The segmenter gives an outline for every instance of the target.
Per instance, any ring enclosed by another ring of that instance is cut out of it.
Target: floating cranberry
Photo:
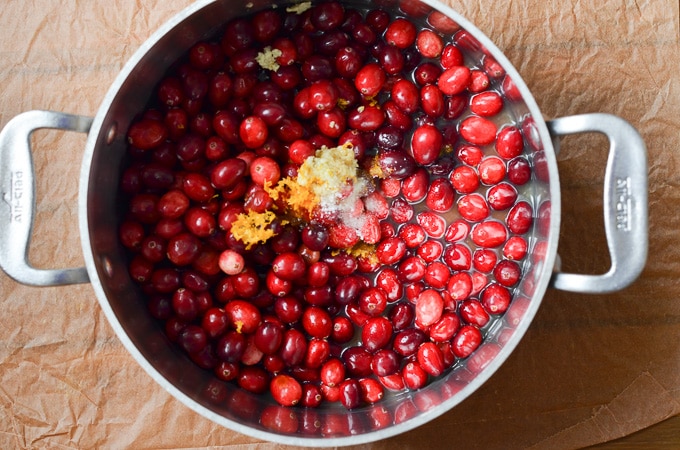
[[[502,181],[506,174],[506,168],[504,163],[500,158],[493,156],[484,159],[479,163],[478,170],[480,180],[487,185],[494,185]]]
[[[490,318],[489,315],[479,301],[475,299],[467,299],[460,303],[459,312],[461,317],[466,323],[474,325],[481,328],[485,326],[489,322]]]
[[[457,205],[458,211],[462,217],[471,222],[478,222],[488,217],[490,211],[487,203],[483,196],[474,192],[473,194],[467,194],[459,198]]]
[[[407,247],[404,241],[398,237],[392,237],[381,242],[376,249],[376,255],[381,262],[386,265],[392,264],[400,260],[406,252]]]
[[[267,126],[263,119],[257,116],[250,116],[242,121],[239,127],[239,137],[246,147],[253,149],[260,147],[266,142],[268,135],[268,131]]]
[[[508,260],[504,260],[499,262],[496,266],[493,271],[494,276],[497,282],[503,286],[511,287],[518,283],[521,273],[520,267],[516,262]]]
[[[455,198],[455,192],[450,182],[445,178],[437,178],[431,181],[426,198],[426,204],[431,210],[439,213],[443,213],[451,209],[453,206]],[[443,225],[441,228],[443,235]]]
[[[523,152],[524,145],[523,137],[519,129],[515,126],[508,126],[501,129],[498,133],[496,144],[496,150],[499,156],[508,160],[518,156]]]
[[[440,56],[444,47],[444,45],[441,37],[433,31],[425,29],[418,32],[416,40],[416,46],[418,50],[424,58],[436,58]]]
[[[443,94],[450,96],[453,96],[462,93],[468,86],[471,80],[470,69],[465,66],[460,65],[458,66],[454,66],[447,69],[438,77],[437,85]],[[470,141],[470,142],[474,143],[476,142]]]
[[[367,97],[373,97],[381,91],[386,81],[386,75],[382,68],[377,64],[373,63],[370,63],[363,66],[358,72],[355,77],[355,81],[354,81],[356,89],[363,95]]]
[[[471,269],[471,253],[469,249],[465,244],[459,243],[455,243],[445,247],[443,255],[444,260],[451,269],[455,271]]]
[[[416,322],[425,327],[427,327],[433,324],[439,320],[443,312],[444,302],[440,293],[433,289],[427,289],[420,294],[416,302],[415,317]]]
[[[420,104],[419,99],[420,99],[419,90],[413,82],[405,79],[397,80],[392,87],[391,94],[393,100],[398,107],[406,114],[412,114],[417,110]]]
[[[157,120],[149,119],[142,119],[133,123],[128,131],[128,142],[133,146],[142,150],[149,150],[161,144],[167,137],[168,132],[163,123]]]
[[[391,22],[385,31],[385,41],[389,44],[401,49],[406,49],[415,43],[417,31],[414,25],[409,20],[402,18],[397,18]]]
[[[436,377],[442,374],[446,368],[444,362],[442,353],[438,347],[432,342],[425,342],[418,348],[417,357],[418,365],[431,376]]]
[[[485,248],[493,248],[501,246],[504,244],[507,238],[507,230],[503,223],[493,220],[486,220],[475,225],[472,230],[471,237],[474,243],[479,246]]]
[[[507,309],[511,301],[511,295],[508,289],[500,284],[492,283],[483,291],[481,300],[484,307],[490,314],[503,314]]]
[[[531,167],[529,163],[525,158],[521,157],[516,157],[509,161],[507,167],[507,174],[509,181],[515,185],[523,185],[527,183],[531,178]]]
[[[425,124],[419,127],[414,131],[411,143],[411,154],[417,163],[423,165],[432,164],[439,155],[441,151],[443,143],[443,137],[438,128],[433,125]]]
[[[529,231],[533,222],[533,210],[530,204],[525,201],[520,201],[515,204],[509,212],[506,221],[509,230],[516,234],[523,234]]]
[[[383,348],[391,341],[393,329],[391,323],[387,318],[380,316],[376,317],[371,317],[365,324],[362,329],[361,336],[361,341],[365,349],[370,353],[374,353],[378,350]]]
[[[229,319],[230,325],[236,330],[241,333],[248,334],[253,333],[259,325],[261,321],[261,314],[257,307],[251,303],[244,300],[233,300],[225,305],[224,309]]]
[[[470,104],[470,110],[476,115],[484,117],[490,117],[499,113],[503,107],[503,101],[501,96],[496,91],[485,91],[471,97]]]
[[[404,366],[402,370],[402,378],[403,378],[405,387],[412,390],[416,390],[424,387],[427,382],[428,378],[428,374],[423,369],[420,365],[414,362],[410,362]]]
[[[460,327],[460,320],[456,314],[450,313],[444,313],[439,320],[430,327],[428,333],[431,340],[436,343],[442,343],[450,341]]]
[[[416,328],[407,328],[401,331],[400,331],[394,336],[393,345],[393,350],[398,354],[402,356],[407,357],[415,354],[422,343],[426,340],[426,335],[420,330]]]
[[[519,236],[513,236],[508,239],[503,247],[503,256],[510,260],[518,261],[522,259],[526,256],[528,248],[528,243],[523,237]]]
[[[476,145],[487,145],[493,143],[496,138],[497,128],[495,123],[485,118],[478,116],[470,116],[461,122],[459,131],[461,136],[470,143]]]
[[[302,318],[302,324],[305,331],[310,335],[320,339],[330,337],[333,327],[332,319],[327,311],[319,307],[311,306],[304,311]]]
[[[302,388],[299,382],[289,375],[279,374],[272,378],[269,387],[273,397],[277,402],[283,406],[292,406],[298,404],[302,396]]]
[[[465,358],[469,356],[478,348],[482,340],[482,335],[479,329],[472,325],[464,325],[459,330],[454,337],[452,343],[452,350],[455,355],[460,358]]]

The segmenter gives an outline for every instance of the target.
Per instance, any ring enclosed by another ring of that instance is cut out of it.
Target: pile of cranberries
[[[520,279],[534,213],[521,188],[533,178],[522,130],[514,123],[505,103],[514,94],[502,68],[489,57],[472,64],[466,54],[469,38],[452,20],[437,12],[424,13],[420,4],[404,3],[399,11],[349,9],[332,0],[303,8],[273,8],[228,22],[218,37],[195,44],[158,84],[152,100],[128,128],[128,158],[121,177],[121,198],[126,211],[118,231],[121,243],[129,252],[129,273],[148,299],[148,311],[162,323],[167,337],[203,369],[250,392],[270,396],[281,405],[312,407],[337,402],[350,409],[377,402],[389,391],[418,390],[469,357],[484,341],[487,328],[507,310]],[[362,174],[371,180],[372,191],[360,200],[355,214],[371,218],[371,230],[357,230],[327,218],[285,219],[264,187],[286,176],[295,179],[299,167],[321,147],[333,148],[350,144]],[[282,215],[268,225],[273,236],[250,247],[233,236],[229,229],[240,214],[269,212]]]

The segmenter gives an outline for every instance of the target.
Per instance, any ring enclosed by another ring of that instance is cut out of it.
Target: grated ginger
[[[299,15],[303,13],[312,7],[312,3],[310,2],[303,2],[298,4],[287,7],[286,10],[288,12],[293,12]]]
[[[320,200],[322,207],[334,207],[348,187],[352,186],[357,180],[358,163],[355,158],[352,144],[346,144],[332,148],[323,147],[316,151],[315,155],[306,159],[299,169],[297,179],[298,184],[311,190]]]
[[[258,53],[256,57],[257,62],[262,68],[276,72],[281,67],[278,63],[277,58],[283,55],[281,50],[267,46],[263,50],[263,51]]]

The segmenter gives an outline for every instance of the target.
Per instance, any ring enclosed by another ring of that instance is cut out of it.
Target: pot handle
[[[22,113],[11,119],[0,133],[0,188],[3,200],[0,204],[0,257],[0,267],[13,279],[24,284],[38,286],[53,286],[88,282],[89,278],[85,268],[51,269],[38,269],[31,266],[28,260],[28,248],[32,232],[35,203],[35,191],[34,170],[31,152],[30,137],[35,130],[48,128],[88,133],[92,122],[92,118],[56,112],[35,110]]]
[[[560,118],[552,120],[547,123],[551,136],[556,137],[577,133],[592,132],[603,133],[609,139],[610,147],[604,180],[605,185],[603,206],[605,231],[612,265],[606,274],[600,275],[591,275],[554,272],[551,281],[552,287],[567,291],[585,293],[603,293],[621,290],[633,282],[643,270],[646,262],[648,247],[648,210],[647,191],[648,177],[646,147],[641,137],[634,127],[621,118],[609,114],[593,113]]]

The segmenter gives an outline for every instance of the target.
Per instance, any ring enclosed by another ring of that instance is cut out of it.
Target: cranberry
[[[518,156],[522,153],[524,146],[523,136],[520,131],[516,126],[508,126],[501,129],[498,133],[496,141],[496,150],[499,156],[508,160]]]
[[[254,338],[254,344],[260,351],[266,355],[271,355],[277,352],[283,340],[282,327],[275,323],[267,321],[269,322],[262,322],[255,331]]]
[[[313,337],[309,342],[307,346],[307,351],[304,358],[304,367],[311,369],[318,369],[330,356],[330,346],[327,340]]]
[[[400,237],[392,237],[381,242],[376,249],[376,254],[378,258],[383,264],[388,265],[392,264],[400,260],[406,252],[406,244]]]
[[[530,204],[525,201],[520,201],[515,204],[509,212],[506,220],[509,230],[517,234],[523,234],[529,231],[530,228],[533,223],[533,210]]]
[[[382,68],[377,64],[373,63],[370,63],[363,66],[356,75],[354,83],[357,90],[366,97],[373,97],[381,91],[386,81],[386,75]]]
[[[423,332],[415,328],[406,328],[395,335],[393,342],[393,348],[395,352],[402,356],[406,357],[415,354],[421,343],[425,341],[426,337]]]
[[[504,244],[507,238],[507,230],[503,223],[493,220],[486,220],[475,225],[472,230],[471,237],[474,243],[480,247],[489,248],[493,248],[501,246]]]
[[[438,34],[430,30],[425,29],[417,33],[416,46],[424,58],[436,58],[440,56],[444,47],[442,39]]]
[[[336,316],[333,320],[333,329],[331,335],[331,339],[335,342],[341,344],[346,343],[350,341],[354,338],[354,326],[351,321],[347,318],[343,316]]]
[[[404,382],[405,387],[412,390],[416,390],[424,387],[427,382],[428,378],[428,374],[423,369],[420,365],[415,362],[410,362],[404,366],[402,370],[402,375]]]
[[[255,332],[261,321],[261,314],[257,307],[251,303],[244,300],[233,300],[225,305],[224,309],[229,319],[230,325],[236,330],[241,333],[249,334]]]
[[[433,211],[440,213],[446,212],[453,207],[455,196],[454,190],[450,182],[445,178],[437,178],[431,181],[426,198],[426,205]],[[443,225],[441,228],[443,235]]]
[[[516,157],[509,161],[507,167],[507,174],[509,181],[515,185],[523,185],[527,183],[531,178],[531,168],[529,162],[525,158],[521,157]]]
[[[483,337],[479,329],[472,325],[464,325],[459,330],[454,337],[452,343],[452,350],[455,355],[460,358],[465,358],[467,357],[478,348],[481,343]]]
[[[447,265],[443,263],[438,261],[434,261],[426,267],[426,271],[424,275],[424,280],[427,284],[436,289],[440,289],[444,288],[447,284],[450,276],[450,271]]]
[[[151,119],[141,119],[131,125],[127,135],[128,141],[131,145],[142,150],[149,150],[161,144],[167,137],[168,132],[163,123],[159,121]]]
[[[488,217],[490,211],[487,203],[483,196],[474,192],[473,194],[467,194],[459,198],[457,205],[459,214],[465,219],[471,222],[478,222]]]
[[[385,111],[382,109],[369,104],[370,105],[362,105],[351,111],[350,112],[347,118],[347,125],[352,128],[360,131],[369,132],[378,130],[382,126],[385,121]]]
[[[260,147],[266,142],[268,135],[267,125],[261,117],[255,116],[249,116],[242,121],[239,127],[239,137],[246,147],[252,149]]]
[[[490,318],[488,314],[480,302],[475,299],[467,299],[462,302],[459,308],[459,313],[461,317],[466,323],[475,325],[480,328],[485,326],[489,322]]]
[[[345,11],[343,6],[338,2],[326,2],[315,6],[311,11],[311,20],[315,27],[320,30],[325,31],[333,30],[339,27],[344,22],[345,16]]]
[[[343,352],[341,357],[345,365],[348,375],[354,377],[364,377],[368,376],[372,373],[371,364],[373,357],[363,346],[354,346],[348,348]]]
[[[443,356],[441,351],[437,345],[432,342],[424,342],[419,348],[417,354],[417,362],[420,367],[431,376],[436,377],[442,374],[446,368],[445,365]]]
[[[406,49],[415,43],[417,31],[414,25],[409,20],[402,18],[397,18],[389,24],[385,31],[384,38],[387,43],[401,49]]]
[[[444,313],[438,321],[431,326],[428,332],[431,340],[436,343],[442,343],[450,341],[460,327],[460,321],[457,314],[449,313]]]
[[[415,318],[416,322],[425,327],[427,327],[438,321],[442,315],[444,304],[443,298],[439,292],[433,289],[426,289],[418,297],[415,310]]]
[[[194,262],[199,255],[201,243],[199,239],[193,234],[188,232],[184,232],[170,238],[167,245],[167,256],[170,261],[177,266],[186,266]]]
[[[359,307],[362,311],[370,316],[377,316],[383,313],[387,305],[387,297],[384,291],[378,287],[369,287],[360,292],[358,296],[357,303]]]
[[[432,262],[438,259],[442,255],[443,251],[443,245],[439,241],[433,240],[428,240],[420,246],[417,250],[417,255],[422,258],[426,262]]]
[[[432,164],[439,155],[441,151],[443,143],[443,138],[441,133],[438,128],[433,125],[425,124],[415,129],[411,142],[411,153],[414,159],[418,164],[425,165]]]
[[[501,96],[496,91],[485,91],[471,97],[470,104],[470,110],[476,115],[484,117],[490,117],[499,113],[503,107],[503,101]]]
[[[465,66],[460,65],[448,68],[438,77],[437,85],[443,94],[450,96],[453,96],[461,93],[467,88],[471,81],[471,76],[470,69]]]
[[[279,349],[279,354],[283,360],[287,367],[293,367],[299,365],[304,359],[308,349],[308,345],[307,340],[302,332],[296,329],[291,328],[284,333],[281,345]]]
[[[361,390],[361,400],[369,404],[373,404],[379,401],[383,398],[384,394],[384,390],[380,382],[373,378],[360,378],[359,383]],[[374,429],[380,428],[374,424],[373,428]],[[376,422],[375,418],[373,422]]]
[[[423,111],[429,116],[434,119],[443,116],[446,106],[446,102],[443,94],[439,88],[432,84],[427,84],[420,89],[420,101]]]
[[[326,310],[315,306],[309,306],[304,312],[302,318],[302,326],[307,333],[312,336],[320,339],[330,337],[333,327],[332,319]]]
[[[528,248],[527,241],[523,237],[519,236],[511,236],[506,242],[503,247],[503,256],[510,260],[518,261],[524,258],[527,252]]]
[[[445,247],[443,257],[446,264],[454,271],[463,270],[469,270],[471,266],[471,253],[469,249],[465,244],[459,243],[455,243]]]
[[[480,180],[487,185],[494,185],[500,182],[505,177],[506,173],[505,165],[501,159],[497,157],[492,156],[484,159],[479,163],[478,170]]]
[[[503,286],[511,287],[518,283],[521,273],[520,267],[516,262],[508,260],[501,260],[492,271],[497,282]]]
[[[272,264],[272,270],[277,276],[285,280],[293,281],[304,276],[306,271],[306,265],[302,256],[294,252],[289,252],[278,255],[274,260]]]
[[[495,123],[485,118],[478,116],[470,116],[462,121],[460,125],[460,135],[466,140],[472,144],[477,145],[487,145],[493,143],[496,138],[497,128]]]
[[[490,314],[501,314],[505,312],[509,306],[511,299],[511,295],[507,288],[499,284],[493,283],[488,286],[482,293],[482,298],[481,300],[484,307]]]
[[[497,262],[497,255],[493,250],[481,248],[476,250],[473,255],[473,264],[475,269],[483,273],[488,273],[492,271],[495,266]]]

